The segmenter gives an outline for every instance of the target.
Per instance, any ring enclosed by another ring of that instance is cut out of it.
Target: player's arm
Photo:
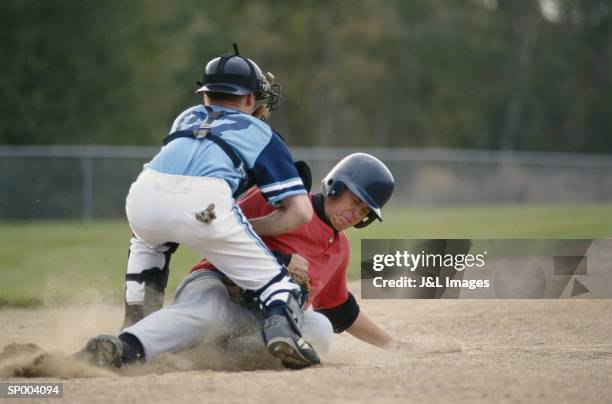
[[[399,343],[388,334],[362,312],[353,294],[348,290],[346,282],[346,272],[348,265],[350,253],[350,248],[347,242],[344,254],[344,258],[339,270],[333,275],[325,289],[320,292],[321,300],[313,303],[316,310],[327,317],[330,321],[335,333],[340,333],[346,331],[360,340],[379,347],[389,347]]]
[[[370,344],[380,347],[385,347],[389,345],[393,342],[393,338],[389,335],[361,311],[360,311],[357,317],[351,326],[346,329],[346,331],[355,337]]]
[[[261,236],[271,236],[285,233],[304,224],[308,223],[311,219],[313,213],[311,203],[307,195],[302,194],[288,197],[282,200],[279,208],[275,210],[268,215],[250,220],[251,225],[256,233]]]
[[[349,292],[347,301],[335,307],[329,309],[317,310],[328,318],[332,324],[335,333],[340,333],[345,331],[357,338],[372,345],[383,348],[411,348],[411,344],[393,338],[383,330],[372,320],[361,311],[353,295]]]
[[[254,231],[260,236],[271,236],[285,233],[309,221],[312,215],[312,206],[308,196],[304,193],[289,196],[279,202],[280,206],[276,208],[269,204],[260,190],[253,188],[238,203],[240,208],[249,221]]]

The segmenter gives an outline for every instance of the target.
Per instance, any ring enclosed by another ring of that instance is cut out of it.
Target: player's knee
[[[310,342],[318,353],[325,353],[329,352],[334,333],[333,332],[333,328],[329,320],[322,314],[309,310],[304,313],[304,323],[302,328],[302,332],[305,339]]]

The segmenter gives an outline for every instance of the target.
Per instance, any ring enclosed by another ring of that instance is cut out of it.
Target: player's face
[[[368,206],[349,190],[344,190],[339,196],[331,198],[326,198],[325,203],[325,211],[331,223],[336,230],[341,231],[351,227],[360,222],[370,213]]]

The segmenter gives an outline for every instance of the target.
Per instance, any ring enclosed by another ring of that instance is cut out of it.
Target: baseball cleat
[[[86,361],[94,365],[102,367],[113,367],[118,368],[124,365],[122,358],[123,354],[123,344],[118,338],[110,335],[100,335],[89,340],[84,348],[73,356],[73,358]]]
[[[312,346],[296,334],[292,330],[288,320],[285,316],[277,315],[273,315],[265,320],[263,331],[267,349],[273,356],[279,359],[286,368],[295,369],[299,369],[320,363],[320,358]]]

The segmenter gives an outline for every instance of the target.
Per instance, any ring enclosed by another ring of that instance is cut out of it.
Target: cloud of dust
[[[81,304],[36,310],[39,317],[35,327],[28,327],[28,340],[35,342],[8,343],[0,353],[0,377],[46,377],[69,378],[109,376],[114,375],[133,376],[195,370],[238,371],[283,369],[282,365],[266,351],[260,337],[254,334],[233,337],[221,343],[209,341],[204,342],[179,352],[163,354],[146,364],[138,364],[118,369],[104,369],[72,359],[70,355],[82,348],[91,337],[103,333],[116,335],[119,331],[122,307],[98,302],[82,306]]]
[[[41,377],[55,377],[64,379],[80,377],[90,377],[107,376],[113,374],[108,370],[99,368],[80,362],[72,360],[68,355],[60,352],[53,352],[47,353],[35,344],[29,343],[23,344],[13,343],[4,347],[0,354],[0,377],[6,378],[13,377],[22,377],[26,378]]]

